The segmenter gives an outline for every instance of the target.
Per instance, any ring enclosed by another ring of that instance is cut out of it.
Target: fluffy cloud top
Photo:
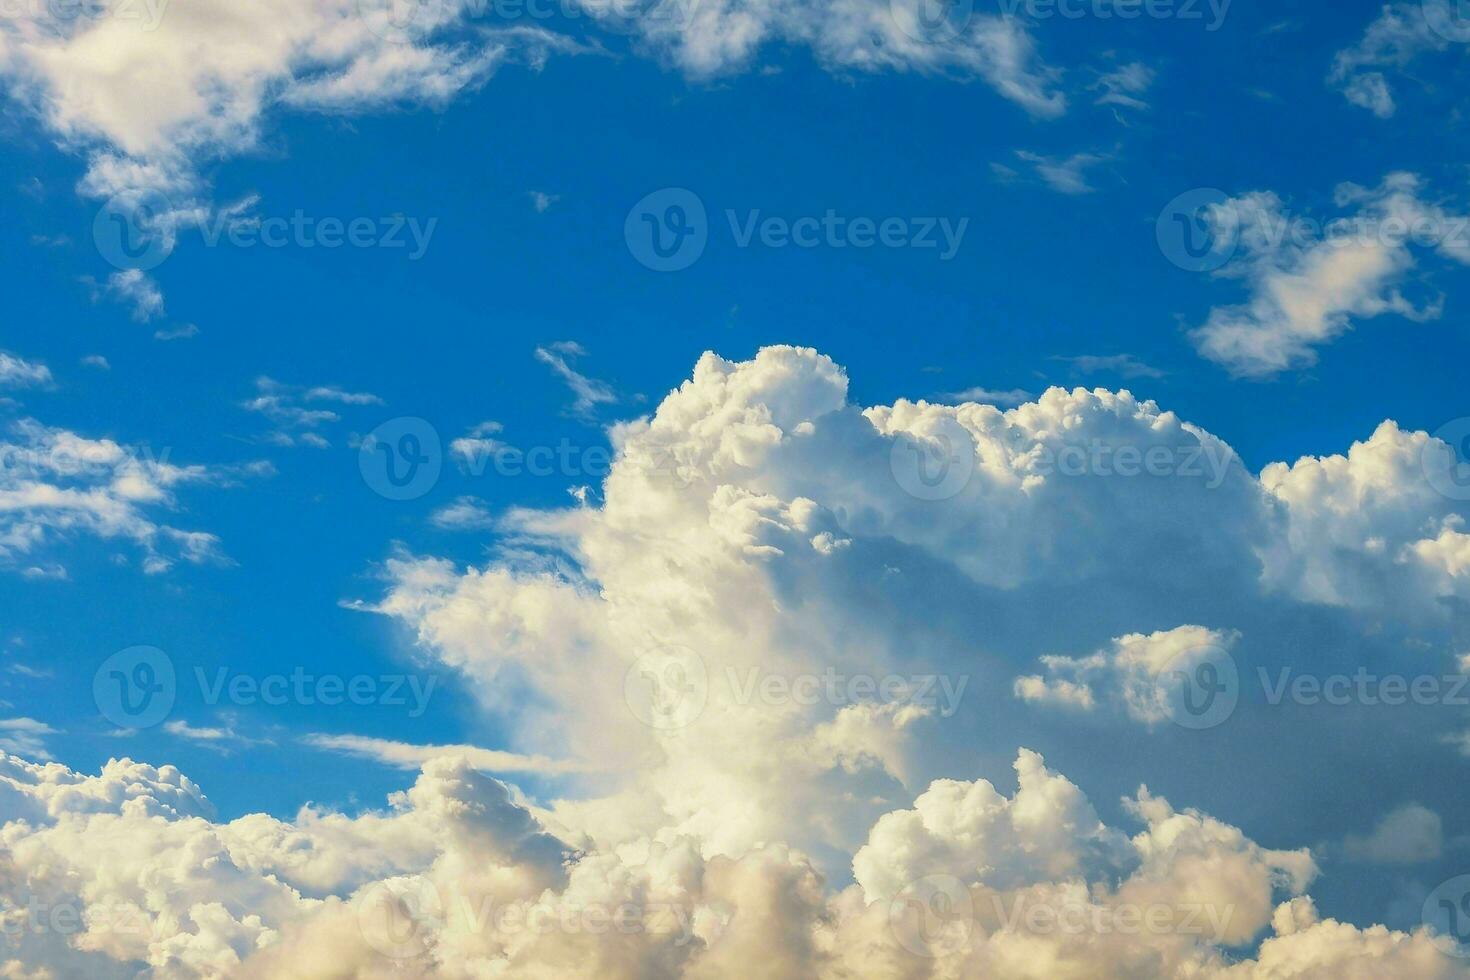
[[[1121,818],[1047,766],[1011,727],[1079,719],[1015,704],[1011,684],[1034,658],[1027,637],[1098,651],[1035,678],[1043,692],[1066,679],[1073,697],[1153,725],[1160,712],[1149,679],[1197,644],[1226,646],[1253,661],[1281,652],[1269,623],[1303,620],[1361,633],[1407,628],[1441,642],[1467,585],[1453,536],[1466,504],[1436,491],[1422,460],[1448,446],[1388,423],[1346,454],[1273,465],[1254,477],[1221,439],[1128,392],[1053,389],[1005,412],[994,405],[851,405],[844,370],[814,350],[773,346],[744,362],[702,356],[692,375],[647,417],[611,429],[616,458],[598,506],[509,511],[496,524],[513,536],[479,568],[397,554],[375,610],[413,629],[422,654],[452,669],[513,743],[492,751],[338,736],[318,743],[422,771],[383,808],[355,814],[306,807],[290,821],[259,813],[221,823],[197,787],[171,768],[111,762],[98,777],[6,758],[0,771],[5,893],[92,912],[71,930],[22,931],[12,970],[159,977],[748,977],[1254,978],[1470,976],[1437,935],[1322,918],[1306,895],[1319,859],[1291,841],[1256,842],[1240,826],[1136,788],[1146,778],[1178,801],[1178,773],[1159,779],[1131,771],[1179,744],[1155,735],[1158,753],[1099,748],[1083,782],[1129,771]],[[556,772],[560,798],[537,800],[475,769]],[[1418,752],[1451,750],[1405,724],[1381,735]],[[1196,771],[1216,732],[1180,749]]]

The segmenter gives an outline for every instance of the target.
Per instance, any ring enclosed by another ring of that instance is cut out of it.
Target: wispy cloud
[[[1154,70],[1140,62],[1134,62],[1101,74],[1090,88],[1099,93],[1094,104],[1105,105],[1114,105],[1141,110],[1149,109],[1149,105],[1142,97],[1150,88],[1156,76]]]
[[[62,733],[47,724],[28,717],[20,717],[11,719],[0,719],[0,750],[15,754],[37,759],[48,760],[52,758],[44,740],[46,736]]]
[[[433,524],[443,529],[464,531],[489,529],[494,526],[494,518],[483,500],[472,496],[461,496],[452,503],[437,510],[432,514],[430,519]]]
[[[550,367],[570,388],[575,398],[570,410],[576,416],[583,419],[592,419],[599,404],[614,404],[618,400],[611,387],[606,383],[583,375],[572,367],[570,362],[576,358],[586,355],[587,351],[574,341],[559,341],[536,349],[535,356]]]
[[[1165,372],[1149,365],[1129,353],[1110,355],[1093,355],[1055,356],[1051,359],[1070,364],[1074,369],[1083,374],[1107,373],[1127,378],[1161,378],[1165,376]]]
[[[995,390],[982,387],[971,387],[960,391],[944,393],[939,396],[943,401],[955,403],[976,402],[1011,407],[1027,402],[1034,397],[1031,393],[1023,389]]]
[[[1023,150],[1016,150],[1016,157],[1031,164],[1039,177],[1050,188],[1060,193],[1071,195],[1091,194],[1095,189],[1086,179],[1086,170],[1111,160],[1111,156],[1087,152],[1074,154],[1065,158],[1053,158]]]
[[[0,350],[0,387],[37,387],[50,385],[52,381],[52,374],[47,366],[38,362],[30,361]]]
[[[328,403],[351,406],[382,405],[384,400],[373,394],[349,391],[333,385],[308,387],[285,384],[267,376],[261,376],[255,380],[256,396],[242,403],[241,408],[263,415],[276,427],[264,437],[269,442],[282,446],[305,445],[325,449],[331,442],[317,430],[328,424],[339,421],[341,417],[336,411],[325,408],[310,407],[311,403]]]
[[[462,744],[424,745],[363,736],[312,733],[300,739],[304,744],[322,750],[368,759],[406,770],[420,769],[429,760],[445,757],[465,758],[472,767],[494,772],[530,772],[546,774],[560,774],[586,771],[585,767],[577,763],[552,759],[537,755],[526,755]]]

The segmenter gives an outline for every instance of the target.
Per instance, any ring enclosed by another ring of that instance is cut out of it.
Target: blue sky
[[[1198,330],[1309,265],[1311,249],[1241,244],[1219,274],[1176,267],[1156,238],[1175,196],[1204,187],[1243,212],[1254,191],[1275,194],[1274,214],[1320,220],[1412,205],[1467,250],[1466,44],[1421,28],[1419,4],[1233,2],[1215,31],[1199,20],[1020,14],[1041,89],[1067,102],[1059,114],[1009,97],[991,68],[921,61],[878,71],[779,26],[750,54],[708,64],[664,36],[603,29],[580,17],[519,24],[558,38],[507,36],[504,62],[464,78],[373,76],[379,93],[292,99],[290,88],[336,77],[331,60],[276,69],[240,131],[198,139],[177,115],[136,137],[131,108],[99,109],[26,60],[45,44],[26,23],[8,23],[10,99],[3,120],[4,351],[47,375],[7,386],[0,424],[36,423],[207,469],[139,510],[152,522],[217,537],[198,562],[174,549],[167,570],[145,569],[148,547],[37,516],[38,540],[0,552],[1,713],[49,726],[33,748],[81,773],[119,756],[179,767],[204,789],[223,821],[259,810],[287,820],[306,802],[355,811],[411,784],[414,772],[302,743],[311,733],[528,751],[506,714],[404,618],[367,611],[402,583],[383,563],[407,555],[446,559],[456,570],[556,551],[500,520],[521,510],[562,510],[580,484],[598,508],[602,473],[472,474],[446,448],[473,429],[515,447],[610,448],[609,425],[652,413],[707,350],[744,362],[772,343],[816,348],[847,371],[849,404],[1031,402],[1050,386],[1126,389],[1227,441],[1252,475],[1271,462],[1343,453],[1386,420],[1431,433],[1463,414],[1470,327],[1470,267],[1454,246],[1385,248],[1382,279],[1359,269],[1318,285],[1329,299],[1356,296],[1281,367],[1209,355]],[[1466,866],[1462,757],[1444,749],[1356,760],[1388,783],[1365,795],[1346,786],[1329,752],[1275,777],[1221,776],[1268,765],[1280,739],[1338,730],[1343,714],[1173,755],[1131,731],[1115,736],[1135,755],[1096,758],[1095,735],[1001,715],[967,722],[964,751],[948,738],[920,768],[925,776],[1005,781],[1024,732],[1114,821],[1139,783],[1218,816],[1271,848],[1325,847],[1316,901],[1330,914],[1407,929],[1418,921],[1417,895]],[[1308,665],[1346,664],[1386,634],[1430,645],[1447,665],[1466,637],[1456,622],[1293,599],[1252,600],[1247,618]],[[1234,601],[1184,589],[1179,616],[1120,587],[1137,625],[1073,596],[1050,624],[1044,587],[996,618],[1018,661],[1101,649],[1111,637],[1185,623],[1211,610],[1229,627]],[[435,676],[431,709],[413,718],[405,706],[208,705],[192,672],[288,673],[298,666],[322,674]],[[827,214],[852,219],[965,222],[956,248],[739,246],[733,222]],[[120,736],[93,700],[93,674],[110,654],[141,643],[166,651],[181,676],[171,722]],[[210,226],[297,214],[431,229],[422,249],[207,244]],[[441,440],[442,475],[427,493],[401,502],[375,493],[360,468],[360,441],[384,421],[424,418]],[[624,229],[637,202],[668,187],[688,189],[707,211],[698,261],[673,273],[646,269]],[[128,292],[93,237],[98,211],[159,190],[177,211],[148,233],[174,238],[168,256]],[[1421,865],[1331,863],[1345,837],[1411,800],[1439,813],[1447,845]],[[543,771],[512,776],[533,801],[589,794],[578,779]],[[489,46],[473,17],[421,41]],[[477,526],[448,528],[434,518],[463,497],[476,498]],[[104,177],[108,156],[165,171],[148,179]],[[1397,172],[1419,177],[1402,200],[1383,182]],[[1404,720],[1407,742],[1434,740]]]

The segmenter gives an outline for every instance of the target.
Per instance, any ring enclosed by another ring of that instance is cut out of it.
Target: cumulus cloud
[[[1024,701],[1090,710],[1103,699],[1118,703],[1132,720],[1154,726],[1172,717],[1165,675],[1183,671],[1188,673],[1216,654],[1229,653],[1239,639],[1238,633],[1195,626],[1181,626],[1170,630],[1116,637],[1109,646],[1086,657],[1045,656],[1041,660],[1047,675],[1027,675],[1014,680],[1014,693]]]
[[[1466,578],[1437,543],[1467,505],[1436,492],[1420,461],[1439,441],[1387,424],[1344,456],[1309,457],[1252,474],[1221,438],[1130,392],[1054,388],[1021,405],[853,404],[843,368],[811,349],[771,346],[742,362],[707,354],[650,415],[609,428],[616,459],[596,505],[505,512],[506,545],[475,566],[399,553],[384,563],[384,595],[361,605],[409,629],[419,654],[472,692],[505,745],[425,745],[371,736],[312,734],[313,747],[421,772],[382,808],[349,813],[309,805],[290,818],[257,813],[221,822],[201,790],[175,769],[113,760],[98,775],[0,758],[0,871],[8,893],[139,917],[146,929],[30,934],[8,957],[67,976],[748,977],[842,977],[1157,978],[1466,977],[1465,962],[1442,955],[1431,932],[1324,918],[1307,896],[1323,859],[1303,849],[1298,813],[1252,813],[1239,789],[1285,779],[1318,801],[1340,791],[1346,744],[1292,736],[1290,711],[1253,717],[1273,738],[1257,766],[1212,767],[1215,754],[1252,726],[1228,726],[1185,742],[1148,729],[1161,711],[1150,679],[1198,640],[1226,646],[1250,663],[1311,662],[1319,636],[1367,662],[1441,666]],[[1038,688],[1136,720],[1080,747],[1066,732],[1093,719],[1016,702],[1012,682],[1046,650],[1098,652],[1049,664]],[[1444,726],[1407,712],[1398,728],[1342,725],[1343,736],[1387,741],[1407,774],[1445,764]],[[1072,759],[1070,778],[1028,748],[1034,733]],[[535,776],[536,797],[479,770]],[[1148,915],[1165,916],[1165,928],[1101,928]],[[1428,783],[1408,798],[1445,812]],[[1035,909],[1072,924],[1038,928]],[[1357,825],[1310,839],[1343,840]]]

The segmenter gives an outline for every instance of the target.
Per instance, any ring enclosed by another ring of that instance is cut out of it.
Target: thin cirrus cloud
[[[1405,71],[1423,54],[1444,51],[1452,45],[1445,33],[1434,26],[1435,18],[1441,24],[1457,24],[1460,18],[1452,6],[1460,0],[1424,0],[1420,2],[1397,2],[1384,5],[1377,19],[1370,23],[1361,40],[1335,54],[1327,83],[1340,91],[1348,101],[1382,119],[1393,117],[1398,107],[1386,71]]]
[[[349,407],[375,406],[385,404],[380,397],[371,393],[350,391],[334,385],[308,387],[287,384],[266,376],[259,376],[254,383],[256,394],[240,404],[244,410],[264,416],[274,427],[262,437],[265,442],[284,447],[302,445],[325,449],[331,443],[320,430],[342,419],[338,411],[320,406],[327,404]]]
[[[535,349],[535,357],[550,368],[555,375],[571,390],[574,398],[569,410],[573,416],[584,419],[592,419],[598,406],[618,403],[618,398],[609,384],[580,373],[572,365],[573,361],[586,355],[587,351],[580,344],[573,341],[558,341]]]

